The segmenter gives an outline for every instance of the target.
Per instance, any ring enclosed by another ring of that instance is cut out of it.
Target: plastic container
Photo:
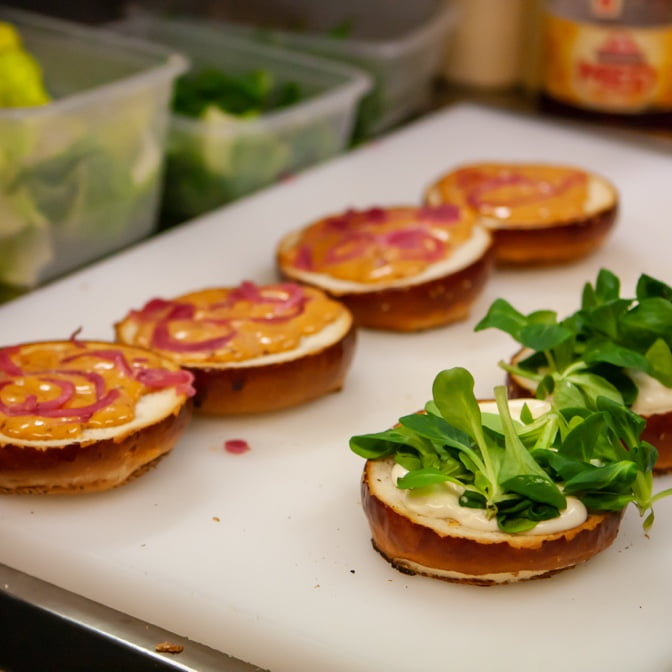
[[[53,100],[42,107],[0,108],[0,286],[30,288],[146,237],[156,228],[169,103],[174,78],[187,68],[187,60],[177,53],[106,31],[0,7],[0,20],[12,23],[20,33],[24,46],[41,64],[47,89]]]
[[[349,142],[357,103],[370,88],[370,77],[360,70],[300,53],[296,54],[263,45],[245,36],[235,35],[197,20],[172,20],[146,15],[137,15],[115,25],[116,29],[168,45],[188,55],[194,69],[215,68],[230,74],[262,70],[270,73],[277,82],[296,82],[302,93],[302,99],[291,106],[262,114],[252,119],[242,119],[217,113],[199,119],[173,114],[167,152],[167,166],[162,213],[166,222],[182,221],[211,210],[342,152]]]
[[[199,0],[195,2],[171,2],[171,11],[195,13],[224,22],[228,28],[253,37],[261,42],[327,57],[363,68],[375,81],[372,90],[362,101],[358,114],[355,135],[360,138],[379,133],[425,109],[431,100],[433,78],[440,73],[444,60],[443,56],[454,22],[455,13],[451,3],[446,0],[415,0],[408,2],[393,0],[341,0],[334,2],[307,0],[246,0],[240,3],[225,3],[214,0]]]

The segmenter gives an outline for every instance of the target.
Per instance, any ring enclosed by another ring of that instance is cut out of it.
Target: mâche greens
[[[527,532],[540,521],[558,517],[566,505],[566,496],[571,495],[581,500],[591,512],[623,510],[631,501],[639,510],[647,530],[653,522],[652,504],[672,491],[652,494],[652,469],[658,455],[655,447],[639,438],[645,422],[622,404],[607,397],[598,396],[592,409],[585,405],[570,407],[551,404],[537,416],[524,404],[519,419],[512,416],[504,386],[495,388],[497,413],[482,412],[473,390],[475,380],[467,370],[458,367],[439,372],[434,381],[432,398],[426,405],[424,411],[400,418],[397,426],[382,432],[355,436],[350,439],[351,450],[365,459],[392,458],[408,472],[396,482],[401,489],[419,489],[439,483],[451,482],[465,488],[459,500],[461,506],[484,509],[489,517],[495,517],[500,530],[509,533]]]
[[[526,349],[524,358],[514,363],[500,362],[500,366],[511,374],[535,382],[537,396],[542,399],[552,395],[556,406],[586,405],[594,409],[600,396],[631,406],[639,391],[627,370],[640,371],[672,388],[672,287],[643,273],[639,278],[634,298],[620,297],[620,281],[612,271],[601,269],[594,284],[586,283],[583,290],[580,309],[561,321],[553,310],[540,310],[524,315],[503,299],[497,299],[474,330],[496,328],[509,334]]]

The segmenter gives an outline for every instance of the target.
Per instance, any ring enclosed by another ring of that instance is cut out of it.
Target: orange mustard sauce
[[[239,362],[266,355],[288,351],[297,348],[303,338],[320,331],[343,315],[345,308],[318,290],[297,285],[287,285],[293,288],[290,295],[281,284],[257,287],[264,299],[276,299],[274,303],[242,299],[228,300],[234,288],[213,288],[190,293],[175,299],[169,303],[194,306],[194,314],[188,319],[165,320],[170,307],[154,315],[134,313],[128,319],[133,321],[137,330],[133,338],[134,344],[154,349],[180,363],[206,361],[216,363]],[[229,339],[220,346],[184,351],[177,349],[162,349],[156,338],[156,331],[163,322],[172,341],[184,346],[222,339]],[[288,303],[297,292],[301,298],[299,303]]]
[[[305,228],[293,244],[280,252],[280,263],[318,273],[324,273],[341,280],[369,284],[384,283],[396,279],[416,276],[431,265],[449,258],[455,249],[471,237],[475,217],[467,209],[444,205],[437,208],[418,208],[406,207],[350,211],[320,220]]]
[[[448,175],[439,182],[438,190],[443,200],[462,203],[467,207],[471,207],[479,214],[512,224],[525,225],[573,220],[584,215],[588,194],[588,175],[583,171],[568,167],[539,164],[493,164],[485,163],[466,166]]]
[[[11,349],[10,361],[24,372],[19,376],[9,376],[0,370],[0,401],[6,407],[11,408],[26,402],[32,395],[37,403],[53,401],[61,395],[63,389],[59,383],[74,385],[74,395],[61,407],[71,409],[82,408],[95,403],[99,398],[95,380],[84,376],[82,372],[97,374],[104,383],[103,396],[111,390],[118,390],[118,397],[86,418],[48,417],[37,414],[7,415],[0,406],[0,434],[26,440],[38,440],[77,439],[85,429],[97,429],[123,425],[135,417],[135,406],[140,397],[147,392],[146,386],[122,372],[113,361],[86,354],[98,350],[113,350],[125,353],[129,367],[165,368],[165,363],[157,357],[136,349],[102,343],[61,342],[63,343],[26,345],[17,350]],[[133,363],[137,357],[146,361]],[[63,361],[74,356],[78,356],[71,361]]]

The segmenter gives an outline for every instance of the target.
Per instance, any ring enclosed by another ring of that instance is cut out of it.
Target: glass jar
[[[544,47],[543,94],[559,104],[583,110],[622,116],[669,115],[672,111],[672,0],[546,0],[543,19]]]

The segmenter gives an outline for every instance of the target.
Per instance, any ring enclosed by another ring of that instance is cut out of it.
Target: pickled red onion
[[[61,392],[56,398],[41,402],[36,405],[36,415],[42,415],[43,411],[58,408],[69,402],[75,394],[76,388],[74,384],[70,381],[61,379],[57,379],[49,377],[45,377],[44,380],[53,384],[60,388]]]
[[[20,346],[7,346],[7,347],[0,349],[0,372],[2,372],[9,376],[23,376],[23,370],[11,360],[11,355],[20,352]]]
[[[372,207],[367,210],[361,211],[361,215],[364,217],[367,222],[376,223],[381,223],[387,221],[388,217],[388,212],[384,208],[376,207]]]
[[[297,250],[296,255],[294,260],[294,264],[298,269],[307,270],[311,270],[314,268],[311,251],[309,245],[301,245]]]
[[[148,301],[140,311],[132,311],[131,315],[136,318],[143,319],[189,319],[193,317],[196,308],[191,304],[167,300],[159,298],[155,298]]]
[[[215,306],[222,305],[230,306],[239,301],[243,301],[244,300],[255,303],[259,302],[264,299],[259,288],[256,284],[250,281],[243,281],[240,285],[229,292],[227,299],[223,304],[215,304]]]
[[[119,389],[113,389],[108,391],[106,395],[95,402],[86,406],[78,407],[62,408],[48,409],[39,414],[45,417],[75,418],[82,419],[86,419],[90,417],[99,410],[108,406],[120,396]]]
[[[44,402],[37,402],[35,395],[28,395],[21,404],[8,405],[0,401],[0,412],[8,416],[36,415],[43,417],[82,418],[90,417],[94,413],[112,403],[121,393],[117,390],[110,390],[105,396],[86,406],[66,408],[62,406],[69,401],[74,394],[74,385],[65,381],[53,381],[60,385],[62,382],[65,390],[55,399]],[[4,381],[0,389],[12,381]]]
[[[445,253],[445,244],[422,227],[409,227],[374,236],[370,234],[355,233],[343,239],[340,244],[331,248],[326,255],[325,262],[331,265],[366,256],[370,249],[377,247],[392,248],[400,251],[402,258],[414,258],[429,262],[438,261]]]
[[[196,393],[192,385],[194,378],[193,374],[185,370],[171,371],[160,369],[140,369],[135,372],[135,380],[150,388],[162,388],[174,386],[179,394],[184,394],[187,396],[192,396]]]
[[[254,283],[247,281],[230,291],[225,301],[209,306],[214,309],[221,307],[230,307],[238,301],[244,300],[258,305],[269,304],[273,305],[273,310],[270,316],[253,317],[245,318],[253,322],[277,322],[292,319],[300,315],[303,310],[306,300],[304,289],[299,285],[292,283],[281,283],[271,287],[288,294],[284,297],[264,294],[264,288],[268,291],[269,287],[259,287]],[[244,319],[237,317],[234,319],[239,320]]]
[[[343,237],[340,241],[329,249],[325,258],[325,262],[330,265],[340,263],[365,256],[367,252],[375,243],[377,238],[370,233],[362,232],[353,232],[348,235]]]
[[[39,373],[42,374],[48,374],[79,376],[84,378],[93,384],[95,388],[96,396],[99,397],[106,392],[106,385],[103,376],[95,372],[75,369],[55,369],[53,370],[46,370]]]
[[[70,335],[69,340],[71,343],[79,347],[85,347],[85,343],[77,338],[80,333],[81,333],[83,328],[80,326]]]
[[[250,281],[245,281],[238,287],[231,290],[227,296],[227,300],[221,303],[212,304],[212,307],[226,306],[230,306],[239,301],[243,300],[258,304],[269,303],[281,304],[297,302],[302,298],[304,293],[302,287],[296,284],[290,283],[281,283],[273,286],[261,287]],[[287,299],[277,296],[269,296],[264,294],[264,289],[268,290],[271,288],[277,288],[289,295]]]
[[[248,442],[242,439],[232,439],[224,441],[224,448],[226,452],[233,454],[242,454],[250,450]]]
[[[443,257],[445,253],[445,243],[424,229],[418,228],[408,228],[390,232],[384,236],[384,244],[396,248],[402,252],[402,257],[407,258],[414,258],[429,262],[435,261]]]
[[[460,209],[457,205],[449,203],[445,203],[435,206],[423,206],[418,211],[419,220],[441,221],[440,222],[446,223],[459,220],[460,216]]]
[[[561,195],[574,185],[585,181],[586,175],[578,170],[570,174],[557,184],[553,184],[547,181],[535,179],[517,173],[489,178],[477,184],[477,186],[467,191],[467,200],[470,205],[475,208],[504,206],[515,207],[531,204]],[[496,199],[492,197],[488,199],[485,195],[489,192],[505,186],[515,186],[522,185],[533,189],[533,193],[516,197]]]
[[[172,337],[169,330],[169,320],[163,320],[156,325],[152,335],[152,345],[158,349],[176,352],[189,352],[212,351],[217,350],[224,346],[234,337],[236,333],[235,329],[231,329],[228,333],[223,336],[199,341],[190,342],[180,341]]]
[[[8,416],[35,415],[44,416],[46,411],[51,411],[55,409],[60,408],[74,396],[75,390],[74,384],[70,382],[51,378],[40,378],[40,380],[44,380],[52,383],[59,387],[61,391],[58,396],[47,401],[38,402],[36,395],[30,394],[26,396],[23,402],[10,405],[0,402],[0,410]],[[13,381],[4,381],[0,388],[1,390],[3,386]]]

